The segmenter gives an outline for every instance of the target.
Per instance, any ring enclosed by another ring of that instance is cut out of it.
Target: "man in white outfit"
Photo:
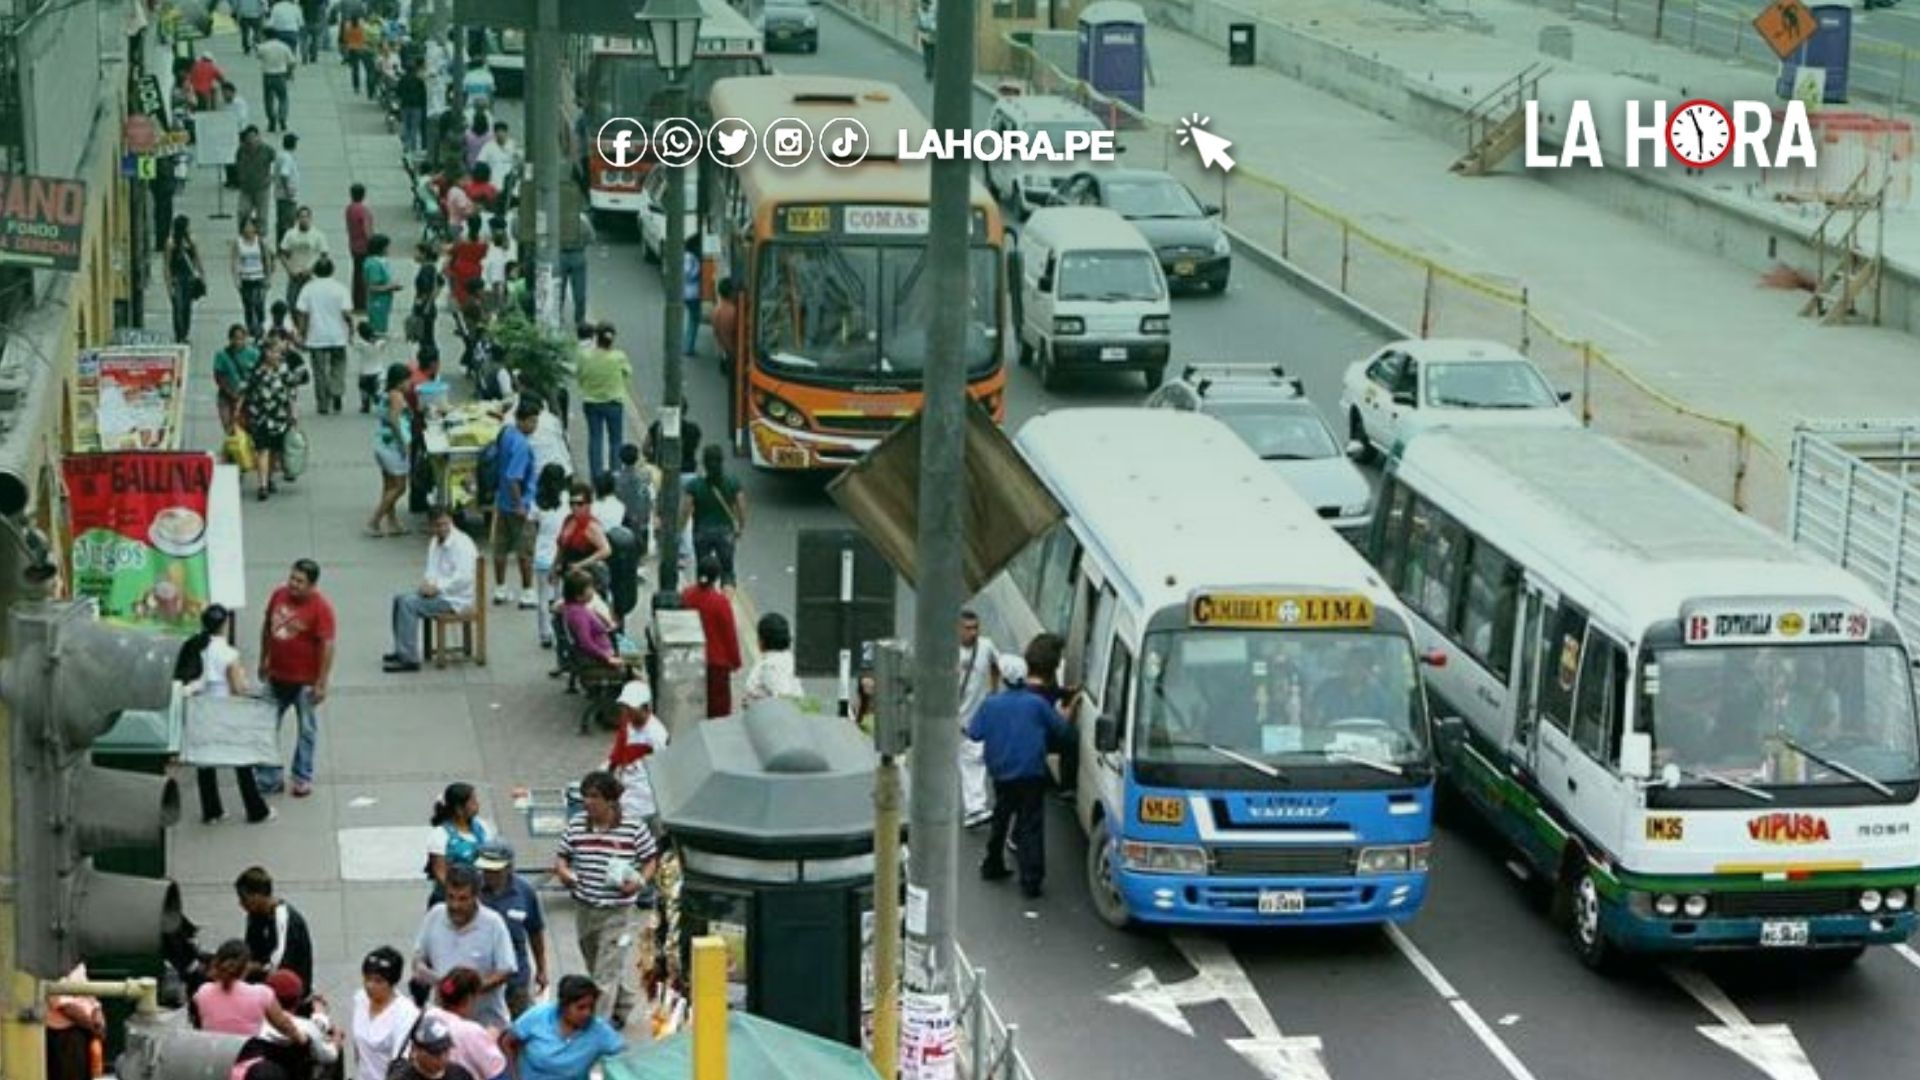
[[[982,743],[967,738],[964,733],[975,712],[998,682],[998,654],[992,642],[981,635],[979,616],[971,609],[962,611],[959,626],[959,721],[962,731],[958,759],[962,785],[963,819],[966,828],[976,828],[990,821],[992,810],[991,787],[984,760]]]

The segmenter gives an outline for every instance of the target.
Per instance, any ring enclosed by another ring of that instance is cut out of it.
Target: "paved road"
[[[1043,1078],[1112,1074],[1298,1078],[1593,1078],[1625,1076],[1722,1078],[1899,1075],[1910,1060],[1920,968],[1899,952],[1881,951],[1838,978],[1804,978],[1785,967],[1718,963],[1673,975],[1656,967],[1618,980],[1600,979],[1581,968],[1503,865],[1503,857],[1472,830],[1442,832],[1431,906],[1404,932],[1171,936],[1112,932],[1091,914],[1081,882],[1086,845],[1062,806],[1050,823],[1052,881],[1047,898],[1024,905],[1009,889],[962,880],[962,944],[987,975],[999,1007],[1022,1025],[1021,1044]],[[1315,401],[1333,401],[1339,368],[1375,342],[1367,330],[1244,260],[1226,297],[1183,299],[1176,305],[1175,358],[1280,362],[1304,377]],[[792,611],[793,536],[800,529],[841,525],[817,481],[758,474],[747,477],[756,523],[741,556],[743,579],[763,609]],[[659,285],[631,240],[613,239],[594,255],[594,309],[615,320],[640,362],[642,400],[658,400]],[[927,108],[927,90],[915,63],[821,7],[822,52],[778,59],[781,71],[849,73],[895,80]],[[1183,1011],[1190,1037],[1112,1000],[1146,969],[1160,984],[1175,984],[1202,969],[1216,985],[1246,987],[1239,1000],[1193,1003]],[[1009,398],[1009,427],[1049,407],[1137,402],[1138,381],[1086,382],[1049,395],[1028,372],[1017,371]],[[1258,1069],[1225,1041],[1251,1036],[1277,1048],[1302,1035],[1322,1040],[1325,1074],[1282,1062]],[[708,356],[688,376],[694,414],[712,432],[724,423],[723,382]],[[1715,1040],[1746,1046],[1765,1071]]]

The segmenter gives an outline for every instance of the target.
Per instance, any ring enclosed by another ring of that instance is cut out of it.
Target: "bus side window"
[[[1083,566],[1075,575],[1079,599],[1069,624],[1069,633],[1061,678],[1062,686],[1086,686],[1093,678],[1093,649],[1099,617],[1102,612],[1102,593]]]
[[[1076,575],[1079,553],[1079,546],[1070,529],[1060,525],[1049,536],[1037,586],[1037,600],[1033,607],[1045,630],[1064,635],[1068,630],[1074,595],[1072,588]]]
[[[1409,506],[1412,500],[1411,490],[1397,480],[1389,480],[1388,493],[1384,501],[1384,515],[1374,558],[1388,586],[1398,592],[1402,590],[1409,536]]]
[[[1013,583],[1031,608],[1038,610],[1038,592],[1040,576],[1046,550],[1052,533],[1050,532],[1031,541],[1008,565],[1007,572]],[[1055,529],[1065,529],[1065,524],[1061,523]]]
[[[1579,670],[1587,620],[1585,612],[1563,599],[1549,632],[1543,634],[1539,692],[1540,717],[1563,733],[1571,730],[1574,691]]]
[[[1451,628],[1456,589],[1463,560],[1465,544],[1465,531],[1444,513],[1422,500],[1416,500],[1413,512],[1413,528],[1409,543],[1409,575],[1404,594],[1408,602],[1423,613],[1434,626],[1446,632]]]
[[[1128,695],[1132,680],[1132,655],[1120,635],[1117,633],[1112,637],[1101,702],[1101,714],[1113,717],[1117,722],[1121,746],[1127,746]]]
[[[1619,739],[1624,703],[1626,676],[1626,653],[1624,648],[1602,633],[1590,627],[1581,663],[1572,737],[1577,746],[1592,759],[1604,765],[1612,765]]]
[[[1465,592],[1460,607],[1459,640],[1464,648],[1483,663],[1503,683],[1507,680],[1521,574],[1514,563],[1476,535],[1472,540]]]

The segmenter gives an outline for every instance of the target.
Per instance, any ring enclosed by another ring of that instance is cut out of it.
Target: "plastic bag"
[[[305,472],[308,462],[309,444],[303,430],[295,426],[286,433],[281,458],[286,477],[290,480],[295,479]]]
[[[251,472],[255,467],[255,453],[251,437],[243,427],[238,427],[223,441],[222,450],[224,457],[239,468],[242,472]]]

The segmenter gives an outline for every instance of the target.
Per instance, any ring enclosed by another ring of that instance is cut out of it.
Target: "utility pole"
[[[907,750],[912,720],[909,681],[910,653],[900,641],[877,642],[874,659],[877,691],[875,741],[879,756],[874,788],[875,930],[873,967],[876,987],[871,1063],[882,1078],[892,1078],[899,1072],[900,1000],[901,773],[898,756]]]
[[[666,302],[663,321],[663,393],[657,449],[662,478],[662,521],[669,534],[663,540],[655,607],[678,606],[682,495],[681,476],[684,453],[681,446],[681,420],[684,408],[684,376],[682,350],[685,308],[682,296],[686,168],[669,165],[656,151],[655,169],[672,169],[665,188],[665,229],[659,263]],[[684,74],[673,76],[672,107],[666,114],[671,117],[687,115]]]
[[[969,162],[957,159],[932,162],[927,288],[943,301],[933,306],[931,321],[932,352],[925,375],[920,447],[914,657],[914,726],[910,801],[911,881],[925,894],[926,918],[918,933],[909,925],[908,986],[919,992],[945,995],[953,990],[954,934],[958,863],[958,616],[964,601],[963,550],[965,491],[966,357],[971,219]],[[936,28],[933,128],[958,133],[971,127],[975,13],[973,0],[939,0]]]
[[[550,331],[558,332],[562,326],[558,282],[561,218],[560,183],[572,181],[563,174],[559,117],[559,90],[562,78],[559,0],[535,0],[538,5],[531,60],[532,89],[528,126],[533,148],[532,168],[535,187],[537,218],[544,218],[544,227],[537,229],[537,260],[534,280],[536,307],[540,320]]]

